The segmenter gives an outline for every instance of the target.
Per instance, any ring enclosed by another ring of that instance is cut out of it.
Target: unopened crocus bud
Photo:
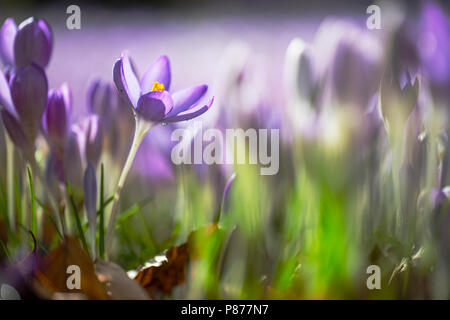
[[[380,74],[381,51],[374,39],[367,35],[357,33],[355,37],[350,39],[344,38],[338,44],[331,69],[333,90],[338,102],[344,105],[352,105],[364,110],[368,107],[371,98],[378,89]]]
[[[16,67],[23,67],[33,62],[40,65],[43,68],[47,67],[52,52],[53,42],[52,33],[49,25],[44,20],[36,19],[32,17],[22,22],[19,26],[14,43],[14,58]]]
[[[0,58],[4,66],[14,66],[14,42],[17,31],[17,27],[13,18],[7,18],[3,24],[0,30]]]
[[[46,107],[47,99],[48,86],[46,74],[42,68],[36,64],[33,63],[25,67],[17,69],[10,82],[11,94],[12,100],[20,120],[21,125],[28,140],[30,141],[34,141],[41,125],[41,120]]]
[[[97,79],[92,82],[89,89],[88,94],[88,109],[90,113],[99,115],[102,119],[102,123],[108,123],[112,116],[112,111],[117,107],[112,105],[112,95],[113,91],[112,89],[112,85],[108,83]]]
[[[67,137],[68,127],[68,116],[67,111],[68,111],[63,94],[60,90],[50,90],[48,97],[47,106],[45,114],[44,125],[49,140],[53,144],[61,147]]]

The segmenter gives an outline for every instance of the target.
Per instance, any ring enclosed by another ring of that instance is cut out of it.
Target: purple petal
[[[189,120],[199,116],[206,112],[212,105],[214,100],[214,96],[208,104],[196,110],[188,110],[187,112],[170,117],[163,119],[163,122],[175,122]]]
[[[96,79],[90,83],[88,91],[88,102],[87,100],[88,111],[91,113],[97,113],[96,107],[97,105],[97,97],[99,93],[99,89],[101,82],[99,79]]]
[[[91,115],[87,120],[87,126],[85,148],[85,152],[86,160],[91,163],[95,166],[97,165],[101,156],[102,146],[103,137],[101,127],[99,122],[100,120],[97,115]]]
[[[68,119],[67,108],[65,104],[65,100],[62,92],[58,90],[52,90],[49,94],[46,112],[45,113],[45,120],[44,122],[46,131],[51,142],[61,146],[65,140],[67,135],[68,127]]]
[[[208,89],[208,85],[197,85],[199,86],[194,86],[175,92],[172,96],[174,103],[174,107],[171,112],[167,115],[168,117],[176,115],[189,109],[195,105],[204,95]]]
[[[48,24],[43,20],[37,20],[34,18],[29,18],[20,24],[14,43],[14,58],[16,67],[23,67],[27,65],[31,62],[35,62],[44,68],[48,65],[52,50],[53,43],[51,30]]]
[[[173,101],[170,95],[167,91],[154,91],[146,94],[141,97],[138,102],[137,110],[138,114],[146,120],[153,121],[158,121],[162,120],[165,116],[167,114],[172,110],[173,106]]]
[[[64,99],[64,103],[66,108],[66,111],[67,115],[70,115],[71,110],[72,106],[72,93],[69,86],[65,81],[61,86],[59,90],[60,90],[62,94]]]
[[[27,150],[29,147],[29,145],[24,133],[17,119],[10,113],[5,109],[4,108],[1,112],[3,123],[11,139],[16,146],[23,150]]]
[[[47,94],[48,88],[47,79],[44,70],[34,63],[23,68],[19,68],[13,76],[11,80],[11,96],[16,110],[22,123],[25,133],[30,140],[34,140],[41,123],[42,116],[45,110],[47,99]]]
[[[0,58],[4,65],[8,65],[13,66],[14,64],[14,41],[17,31],[17,27],[13,18],[9,18],[5,20],[5,21],[0,31]]]
[[[112,104],[112,89],[109,83],[105,83],[100,80],[94,80],[91,84],[88,93],[88,109],[90,113],[99,115],[102,119],[102,123],[108,123],[111,119],[114,106]]]
[[[96,175],[94,166],[89,162],[85,171],[84,180],[84,199],[87,216],[89,223],[95,223],[96,219],[96,215],[97,191],[97,186]]]
[[[153,83],[156,82],[160,83],[164,85],[166,91],[170,91],[169,90],[171,79],[170,63],[168,57],[164,55],[160,57],[156,60],[150,65],[142,78],[141,83],[142,93],[147,93],[151,91],[153,87]]]
[[[12,105],[12,101],[11,97],[10,88],[7,80],[2,72],[0,70],[0,106],[2,106],[8,110],[8,111],[14,115],[16,115],[14,109]]]
[[[139,99],[141,91],[140,90],[140,85],[133,70],[130,60],[127,55],[124,54],[115,64],[113,70],[113,75],[114,81],[119,92],[122,97],[127,101],[135,108]]]

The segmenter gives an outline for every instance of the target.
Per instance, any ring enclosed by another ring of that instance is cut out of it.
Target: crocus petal
[[[99,115],[101,118],[102,124],[108,124],[112,116],[113,108],[116,107],[112,105],[112,89],[109,83],[104,83],[100,80],[97,79],[92,82],[88,91],[88,109],[90,113]]]
[[[71,111],[72,105],[72,93],[69,86],[66,82],[64,82],[59,89],[62,94],[63,97],[67,115],[69,115]]]
[[[174,107],[171,112],[167,115],[168,117],[176,115],[189,109],[195,105],[204,95],[208,89],[208,85],[200,85],[196,86],[193,86],[176,92],[172,94],[172,98],[174,103]]]
[[[173,106],[173,101],[170,95],[167,91],[153,91],[141,96],[138,102],[137,111],[139,115],[146,120],[151,121],[158,121],[162,120],[165,116],[167,114],[172,110]]]
[[[30,140],[34,140],[40,125],[42,116],[45,110],[47,99],[48,84],[44,69],[33,63],[30,65],[18,69],[11,79],[11,97],[24,129],[27,136]]]
[[[13,18],[9,18],[5,20],[5,21],[0,30],[0,58],[4,65],[8,65],[13,66],[14,64],[14,41],[17,31],[17,27]]]
[[[96,107],[97,105],[96,101],[98,95],[101,82],[99,79],[95,79],[90,83],[87,96],[88,96],[87,103],[88,111],[91,113],[97,113]]]
[[[166,118],[161,121],[165,122],[175,122],[189,120],[197,117],[201,115],[207,111],[212,105],[214,100],[214,96],[208,104],[202,107],[195,110],[188,110],[187,112],[170,117]]]
[[[35,62],[44,68],[48,65],[50,59],[53,43],[51,29],[47,23],[43,20],[37,20],[33,18],[29,18],[20,24],[14,43],[14,58],[16,67],[22,67],[27,65],[31,62]]]
[[[44,126],[46,130],[48,137],[53,144],[62,145],[67,135],[68,125],[68,120],[67,109],[65,104],[65,100],[63,94],[58,90],[52,90],[49,94],[47,106],[45,116]]]
[[[124,54],[121,59],[117,60],[114,66],[113,71],[113,75],[114,81],[119,92],[122,97],[127,101],[128,101],[133,108],[136,108],[140,95],[140,85],[133,70],[130,60],[128,56]]]
[[[84,199],[87,216],[88,220],[90,224],[95,223],[96,219],[96,214],[97,192],[97,184],[95,170],[94,166],[90,163],[88,163],[84,176]]]
[[[160,83],[164,85],[166,91],[168,91],[170,87],[171,78],[170,63],[168,57],[164,55],[160,57],[156,60],[150,65],[142,78],[141,83],[142,93],[147,93],[151,91],[153,87],[153,83],[156,82]]]
[[[86,160],[91,163],[95,166],[98,164],[101,154],[103,137],[101,127],[99,122],[100,120],[97,115],[92,115],[87,118],[87,126],[85,148],[85,152]]]
[[[27,150],[29,146],[28,142],[22,129],[17,119],[10,113],[5,109],[4,108],[1,112],[3,123],[11,139],[16,146],[23,150]]]
[[[14,109],[12,105],[12,101],[10,92],[10,88],[7,80],[2,72],[0,72],[0,108],[2,107],[6,108],[9,112],[14,114],[15,116],[15,112]]]

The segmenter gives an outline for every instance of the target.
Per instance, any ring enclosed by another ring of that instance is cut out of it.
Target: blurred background
[[[181,298],[450,298],[449,214],[446,207],[448,178],[445,173],[449,162],[447,133],[449,77],[448,2],[411,1],[375,2],[381,9],[381,30],[367,30],[367,11],[372,1],[292,1],[246,0],[242,1],[180,0],[154,1],[136,0],[118,1],[42,1],[0,0],[0,22],[12,16],[17,24],[31,16],[45,19],[51,26],[54,36],[54,47],[47,73],[51,89],[67,81],[73,93],[72,122],[76,123],[88,115],[88,93],[94,79],[112,83],[112,66],[124,51],[131,56],[138,74],[142,75],[151,62],[163,54],[170,58],[172,74],[171,92],[193,84],[209,84],[208,96],[215,96],[214,106],[200,118],[205,128],[280,128],[280,170],[276,176],[260,176],[258,166],[246,165],[172,165],[170,158],[171,147],[170,135],[174,128],[189,126],[185,123],[154,128],[144,140],[124,189],[112,260],[133,275],[152,258],[171,246],[185,242],[191,232],[213,222],[219,211],[223,236],[207,237],[202,260],[191,267],[186,284],[174,290],[170,297]],[[106,166],[105,194],[112,195],[132,137],[134,123],[128,110],[112,122],[117,129],[103,145],[101,162]],[[366,290],[367,265],[381,265],[383,290]],[[73,3],[81,7],[81,30],[68,30],[66,8]],[[225,195],[225,185],[234,172],[236,177]],[[416,93],[415,80],[421,83]]]

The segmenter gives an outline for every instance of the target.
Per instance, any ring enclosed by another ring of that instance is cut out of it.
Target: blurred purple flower
[[[208,86],[204,85],[193,86],[176,92],[172,95],[168,92],[170,85],[171,77],[169,60],[166,56],[162,56],[150,65],[140,82],[138,80],[133,69],[132,64],[128,56],[124,54],[115,64],[113,70],[113,75],[114,81],[119,92],[124,99],[128,101],[134,113],[145,120],[153,122],[173,122],[187,120],[200,116],[210,108],[213,102],[213,98],[205,105],[199,108],[195,108],[200,100],[205,94]]]
[[[144,138],[138,151],[132,169],[135,175],[136,175],[154,183],[164,181],[169,181],[174,178],[174,174],[172,164],[170,160],[170,155],[174,142],[170,140],[171,130],[167,127],[161,127],[163,126],[153,129],[151,137],[148,136]],[[149,165],[150,162],[153,165]]]
[[[51,29],[47,22],[41,19],[36,19],[32,17],[20,23],[14,41],[14,61],[16,67],[23,67],[33,62],[40,65],[43,68],[47,67],[51,56],[53,44],[53,38]]]
[[[43,124],[44,130],[50,142],[50,144],[61,148],[67,137],[69,124],[70,106],[70,90],[67,84],[63,84],[60,89],[53,89],[49,92],[46,110],[45,112]]]
[[[89,114],[97,115],[99,128],[103,141],[102,149],[107,150],[113,158],[117,159],[120,164],[120,159],[129,147],[130,140],[134,124],[134,120],[129,108],[125,104],[123,100],[113,88],[110,83],[96,79],[90,85],[88,92],[88,99],[87,103]]]
[[[97,114],[101,119],[101,125],[106,129],[110,127],[112,116],[117,106],[113,104],[113,92],[111,84],[100,80],[96,78],[90,85],[88,91],[88,99],[87,104],[89,113],[93,114]]]
[[[333,89],[339,102],[346,105],[354,105],[364,110],[367,108],[371,98],[374,95],[378,88],[380,76],[381,55],[376,53],[378,48],[375,43],[361,33],[359,36],[352,39],[342,38],[337,47],[333,62],[331,66],[331,73]]]
[[[86,132],[85,153],[86,161],[90,162],[95,166],[97,166],[101,155],[102,149],[102,144],[103,140],[99,117],[95,115],[91,115],[86,120]]]
[[[423,8],[419,24],[420,40],[418,47],[425,75],[430,82],[430,86],[433,94],[441,96],[448,97],[450,85],[450,26],[448,18],[440,7],[433,2],[426,2]],[[448,98],[442,100],[448,102]]]
[[[7,129],[13,141],[17,143],[23,138],[19,135],[25,136],[26,145],[32,148],[35,140],[41,127],[41,120],[46,107],[48,86],[45,71],[38,65],[33,63],[25,67],[18,68],[12,76],[9,84],[9,88],[5,85],[6,81],[2,74],[0,77],[0,102],[3,106],[2,115]],[[19,147],[23,147],[22,143]]]

